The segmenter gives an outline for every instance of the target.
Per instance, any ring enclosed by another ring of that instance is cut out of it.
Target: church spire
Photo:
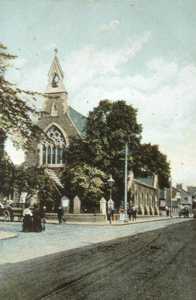
[[[67,93],[63,82],[64,76],[64,74],[60,64],[59,60],[57,56],[58,50],[56,47],[54,50],[54,56],[48,75],[48,84],[46,92],[47,94],[60,93]]]

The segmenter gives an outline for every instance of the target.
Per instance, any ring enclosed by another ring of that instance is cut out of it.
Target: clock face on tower
[[[55,87],[53,88],[58,87],[59,79],[59,77],[57,73],[55,73],[52,80],[52,87]]]

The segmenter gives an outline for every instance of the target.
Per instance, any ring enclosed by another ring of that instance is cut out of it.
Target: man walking
[[[62,224],[64,211],[63,212],[63,207],[60,205],[58,208],[57,213],[59,224]]]

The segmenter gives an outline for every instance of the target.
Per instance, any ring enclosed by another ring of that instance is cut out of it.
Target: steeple
[[[56,48],[54,51],[54,56],[48,75],[48,84],[46,92],[48,94],[62,93],[66,93],[67,94],[63,81],[64,77],[64,74],[59,62],[57,55],[58,50]]]

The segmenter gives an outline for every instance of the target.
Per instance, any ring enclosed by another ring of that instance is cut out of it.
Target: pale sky
[[[113,100],[123,99],[138,109],[138,121],[143,124],[143,142],[149,142],[160,145],[161,151],[165,153],[171,162],[172,172],[174,182],[182,182],[189,185],[196,185],[196,123],[195,119],[196,111],[196,41],[195,37],[196,19],[196,0],[190,0],[71,0],[0,0],[0,29],[2,42],[8,46],[10,51],[18,55],[14,68],[9,71],[8,78],[17,83],[20,87],[43,91],[47,84],[47,75],[53,56],[53,50],[57,47],[59,51],[58,55],[65,74],[65,85],[69,93],[70,105],[85,115],[97,105],[100,99],[107,98]],[[7,149],[15,163],[21,162],[23,158],[22,152],[16,152],[9,142]]]

